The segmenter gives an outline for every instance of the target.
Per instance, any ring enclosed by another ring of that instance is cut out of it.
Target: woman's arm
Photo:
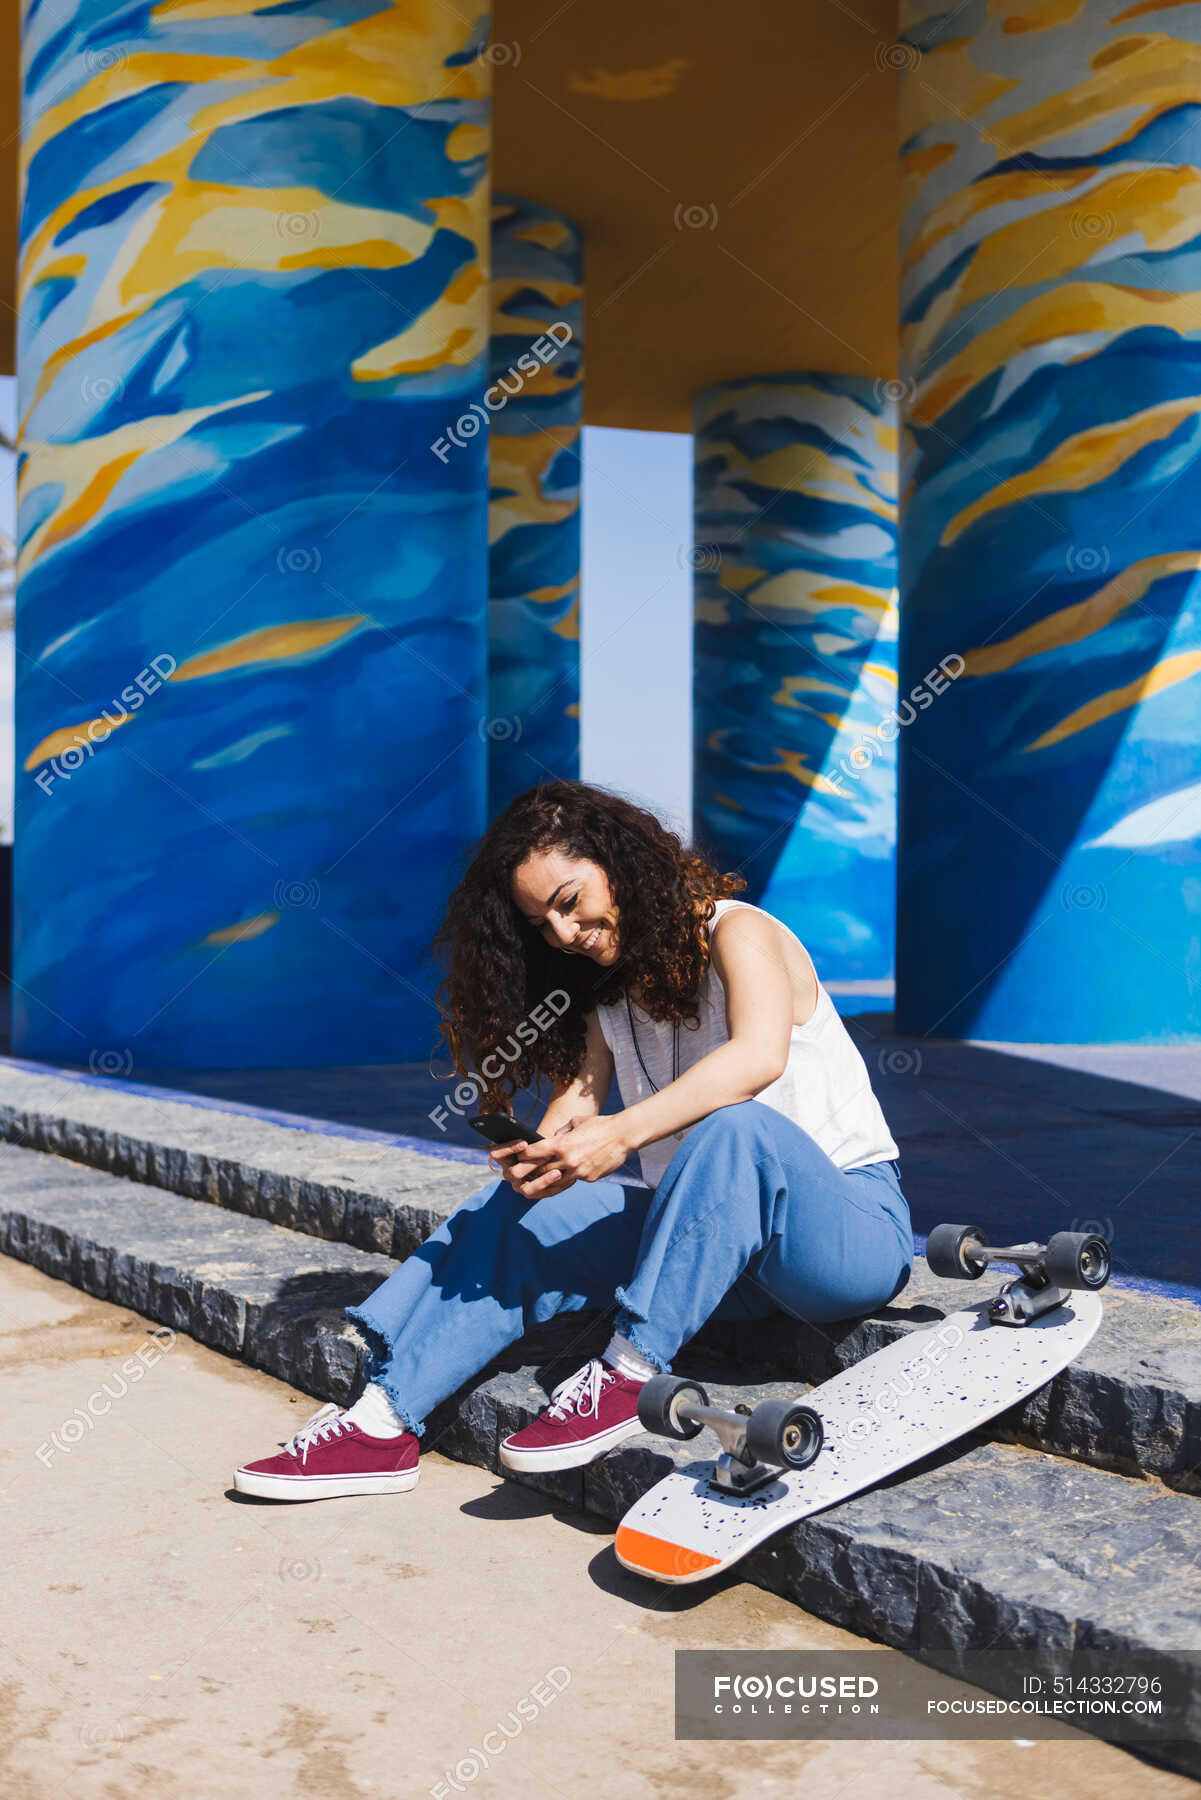
[[[782,1074],[788,1059],[794,1008],[788,968],[780,949],[777,923],[765,914],[738,909],[729,911],[714,927],[711,939],[712,963],[725,988],[728,1042],[711,1051],[678,1078],[620,1115],[629,1152],[694,1124],[718,1108],[750,1099]]]
[[[614,1067],[612,1054],[601,1032],[596,1012],[587,1015],[585,1054],[577,1075],[568,1083],[555,1085],[546,1111],[536,1125],[540,1138],[549,1141],[559,1132],[565,1132],[574,1122],[598,1117],[609,1091]],[[529,1177],[546,1172],[529,1160],[526,1151],[516,1144],[493,1147],[489,1161],[497,1166],[511,1186],[528,1197],[538,1197],[551,1191],[558,1192],[571,1185],[575,1178],[565,1176],[543,1179],[535,1189],[529,1190],[524,1186]]]
[[[608,1095],[614,1068],[613,1056],[601,1032],[597,1014],[594,1010],[586,1016],[586,1042],[584,1058],[579,1071],[571,1082],[554,1088],[547,1110],[536,1127],[543,1137],[551,1136],[571,1119],[598,1116]]]
[[[768,916],[739,909],[725,914],[712,931],[711,958],[726,991],[726,1016],[729,1039],[652,1096],[612,1116],[602,1118],[544,1144],[532,1144],[524,1156],[544,1172],[523,1183],[522,1192],[535,1195],[548,1190],[558,1170],[574,1179],[596,1180],[618,1168],[633,1151],[695,1123],[718,1108],[750,1099],[782,1074],[788,1059],[794,1010],[789,972],[781,951],[777,924]]]

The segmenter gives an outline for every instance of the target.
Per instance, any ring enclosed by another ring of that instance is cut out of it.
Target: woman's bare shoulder
[[[815,969],[802,943],[783,922],[764,909],[744,904],[726,909],[713,924],[711,931],[714,967],[720,979],[728,964],[731,951],[743,948],[749,953],[769,956],[778,963],[789,982],[793,1001],[793,1023],[804,1026],[813,1018],[819,999],[819,987]],[[729,920],[738,921],[731,927]]]

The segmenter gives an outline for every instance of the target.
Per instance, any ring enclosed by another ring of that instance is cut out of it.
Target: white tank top
[[[809,1134],[840,1169],[899,1159],[899,1150],[891,1135],[861,1055],[824,987],[819,983],[816,1010],[805,1025],[793,1025],[787,1065],[779,1077],[753,1097],[791,1119]],[[681,1074],[728,1039],[724,984],[710,960],[698,999],[699,1029],[683,1024],[679,1028],[679,1070]],[[595,1008],[602,1034],[612,1053],[623,1106],[632,1106],[655,1092],[641,1066],[631,1034],[625,996],[619,1002]],[[631,998],[638,1048],[657,1089],[669,1085],[673,1078],[673,1024],[650,1019]],[[638,1154],[645,1181],[653,1188],[659,1183],[678,1145],[693,1127],[643,1147]],[[708,930],[732,906],[764,911],[738,899],[718,898]]]

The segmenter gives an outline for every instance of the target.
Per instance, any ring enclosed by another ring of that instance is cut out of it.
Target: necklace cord
[[[655,1094],[660,1091],[650,1075],[638,1044],[629,992],[625,996],[632,1041],[640,1064],[647,1080]],[[677,1020],[674,1027],[673,1038],[673,1081],[679,1078],[679,1024]]]

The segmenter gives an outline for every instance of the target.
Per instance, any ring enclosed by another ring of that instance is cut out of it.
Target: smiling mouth
[[[580,941],[579,950],[585,952],[591,950],[595,945],[599,938],[601,928],[597,927],[586,937]]]

